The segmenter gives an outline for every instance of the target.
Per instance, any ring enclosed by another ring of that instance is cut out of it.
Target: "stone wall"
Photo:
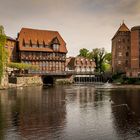
[[[1,86],[3,87],[7,87],[8,85],[8,75],[5,71],[4,73],[1,81]]]
[[[55,80],[55,84],[70,84],[74,83],[74,79],[73,76],[69,76],[71,77],[63,78],[56,78]]]
[[[34,85],[39,85],[43,84],[42,81],[41,77],[37,76],[32,76],[34,77],[13,77],[9,78],[9,83],[11,83],[23,86]]]

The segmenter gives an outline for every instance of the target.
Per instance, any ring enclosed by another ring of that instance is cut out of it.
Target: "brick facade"
[[[126,76],[129,77],[139,77],[140,75],[140,26],[136,26],[131,28],[131,31],[129,30],[127,26],[123,23],[120,27],[116,34],[115,35],[112,40],[112,69],[113,73],[122,72],[126,73]]]
[[[112,69],[113,73],[122,72],[126,72],[126,71],[130,66],[130,40],[131,42],[130,37],[130,31],[127,26],[123,23],[120,27],[116,34],[115,35],[112,39]]]

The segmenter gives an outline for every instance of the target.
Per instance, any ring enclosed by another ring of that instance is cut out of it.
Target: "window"
[[[39,44],[39,48],[43,48],[43,44]]]
[[[58,51],[59,49],[59,44],[53,44],[53,49],[54,51]]]
[[[55,57],[55,53],[53,53],[53,57]]]
[[[29,44],[25,44],[26,49],[27,48],[31,46]]]
[[[126,56],[129,56],[129,54],[130,53],[126,52]]]
[[[32,44],[32,47],[35,48],[38,46],[36,44]]]
[[[121,63],[121,61],[118,61],[119,66]]]
[[[120,52],[119,51],[118,56],[122,56],[122,52]]]

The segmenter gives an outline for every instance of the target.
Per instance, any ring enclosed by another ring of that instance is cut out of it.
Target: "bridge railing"
[[[74,71],[66,71],[67,74],[80,75],[87,75],[87,74],[91,75],[92,73],[92,75],[96,73],[93,71],[78,71],[80,72]]]
[[[29,71],[26,73],[17,73],[17,75],[33,75],[31,74],[36,75],[101,75],[99,73],[92,71],[78,71],[80,72],[74,71],[50,71],[52,72],[44,71]]]

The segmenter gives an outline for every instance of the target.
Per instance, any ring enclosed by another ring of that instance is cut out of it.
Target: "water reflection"
[[[31,87],[20,89],[13,89],[5,91],[1,91],[0,96],[0,139],[9,140],[17,140],[22,139],[35,140],[33,139],[42,140],[53,140],[57,139],[66,140],[92,140],[90,139],[99,140],[138,139],[140,138],[140,112],[139,108],[140,98],[140,89],[112,89],[108,90],[103,88],[101,90],[92,86],[67,86],[45,87]]]
[[[114,126],[119,136],[120,137],[124,137],[126,139],[132,139],[130,138],[136,139],[136,138],[140,139],[140,111],[139,107],[140,99],[140,89],[131,90],[133,89],[126,90],[122,89],[123,90],[119,90],[119,95],[118,92],[117,94],[115,90],[111,92],[111,99],[113,100],[114,104],[113,106],[112,104],[112,110],[114,118]]]
[[[18,89],[20,90],[10,90],[6,93],[1,93],[1,104],[3,107],[3,112],[0,114],[4,114],[4,117],[6,117],[5,123],[6,121],[7,125],[3,127],[7,129],[6,131],[8,131],[3,135],[5,139],[12,139],[10,138],[16,139],[14,138],[19,139],[20,137],[30,139],[41,139],[42,136],[49,139],[51,133],[55,136],[56,131],[58,133],[57,129],[59,129],[59,133],[61,133],[61,128],[58,128],[57,127],[66,125],[65,124],[66,108],[64,100],[65,100],[65,94],[58,88],[52,89],[54,88],[50,88],[49,91],[51,94],[48,93],[47,89],[42,89],[42,87],[38,87],[33,90],[33,88],[25,88],[24,90]]]

